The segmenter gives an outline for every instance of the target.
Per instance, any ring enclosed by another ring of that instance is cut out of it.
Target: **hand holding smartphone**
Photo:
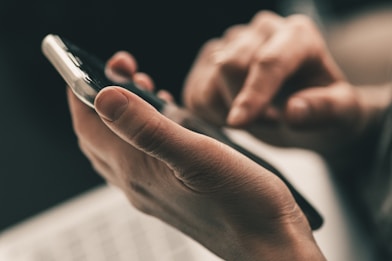
[[[319,213],[315,209],[284,177],[277,169],[267,162],[234,142],[224,134],[221,129],[209,124],[197,117],[187,110],[172,103],[165,102],[159,98],[153,93],[138,88],[133,82],[119,83],[109,79],[105,74],[105,64],[96,57],[90,54],[69,41],[57,35],[50,34],[45,37],[42,42],[42,50],[45,55],[72,90],[77,97],[87,105],[94,109],[94,101],[96,96],[100,90],[108,86],[116,85],[124,88],[134,93],[156,108],[159,112],[181,125],[191,130],[211,137],[230,146],[270,171],[282,179],[290,190],[299,205],[306,216],[312,229],[317,229],[321,227],[323,220]]]

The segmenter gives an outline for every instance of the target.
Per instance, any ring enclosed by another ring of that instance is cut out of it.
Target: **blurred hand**
[[[263,140],[279,146],[296,146],[313,149],[320,152],[336,150],[336,145],[343,146],[363,131],[367,122],[364,105],[356,89],[346,82],[341,72],[329,53],[322,37],[317,28],[308,17],[295,15],[284,18],[273,13],[264,11],[259,13],[247,24],[234,26],[228,29],[221,38],[211,40],[203,46],[185,82],[183,97],[185,105],[202,117],[216,124],[246,128]]]
[[[120,87],[106,87],[97,95],[95,102],[96,112],[87,107],[68,90],[69,104],[75,131],[81,148],[96,170],[109,182],[122,189],[134,206],[145,213],[152,215],[177,228],[226,260],[305,260],[324,260],[314,241],[311,231],[306,219],[287,188],[279,178],[234,150],[212,139],[183,128],[162,115],[139,97]],[[107,73],[122,74],[117,76],[132,79],[142,87],[153,90],[153,81],[145,74],[137,72],[136,62],[131,55],[121,52],[113,57],[108,63]]]

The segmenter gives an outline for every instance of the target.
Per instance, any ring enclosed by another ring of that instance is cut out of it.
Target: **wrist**
[[[302,212],[298,209],[298,215],[294,215],[284,220],[280,220],[273,224],[268,225],[268,231],[247,233],[241,240],[242,244],[241,249],[243,249],[242,253],[246,253],[242,256],[233,258],[232,260],[250,260],[254,261],[259,260],[265,260],[284,261],[288,260],[295,261],[304,261],[308,260],[315,261],[324,261],[326,260],[315,240],[311,229],[308,222]]]
[[[315,261],[324,261],[326,260],[314,239],[311,231],[299,231],[298,228],[287,226],[280,235],[274,235],[267,239],[268,242],[259,241],[258,239],[254,239],[255,242],[249,244],[253,249],[253,251],[248,251],[253,254],[249,260],[279,260],[304,261],[308,260]]]

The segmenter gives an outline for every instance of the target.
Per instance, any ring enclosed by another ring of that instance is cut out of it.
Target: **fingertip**
[[[134,56],[130,53],[122,50],[123,51],[118,51],[108,60],[107,65],[116,67],[124,67],[132,69],[132,71],[136,71],[137,69],[137,62]]]
[[[245,125],[248,121],[248,111],[245,107],[239,106],[234,106],[236,107],[232,107],[229,112],[227,118],[227,123],[229,126],[238,127]]]
[[[107,75],[107,77],[117,82],[125,82],[131,80],[138,67],[136,60],[131,54],[125,51],[118,51],[107,61],[106,66],[105,72]]]
[[[228,125],[234,127],[244,127],[249,124],[253,120],[257,118],[265,108],[264,107],[265,102],[263,102],[258,94],[250,91],[243,91],[235,98],[230,109],[226,120]]]
[[[287,121],[291,124],[295,126],[300,126],[305,124],[309,121],[312,116],[311,112],[311,108],[309,102],[302,98],[298,97],[294,97],[288,100],[285,113]]]
[[[174,102],[174,98],[171,93],[165,90],[160,90],[159,92],[158,90],[157,96],[161,99],[167,102]]]
[[[124,112],[128,106],[129,101],[128,97],[121,92],[117,87],[106,87],[98,93],[97,97],[96,97],[94,105],[97,112],[100,117],[106,121],[112,122],[117,120]]]
[[[149,91],[153,91],[155,86],[155,85],[151,77],[145,73],[141,72],[139,72],[134,74],[133,79],[134,82],[143,89]]]

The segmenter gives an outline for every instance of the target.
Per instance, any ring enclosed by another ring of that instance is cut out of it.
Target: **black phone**
[[[211,125],[197,117],[189,111],[172,103],[166,102],[157,97],[154,93],[143,90],[132,82],[115,82],[107,77],[105,73],[105,63],[95,56],[82,49],[68,40],[58,35],[49,34],[42,40],[42,51],[47,58],[70,87],[77,97],[87,105],[94,109],[94,100],[99,91],[108,86],[116,85],[124,88],[134,93],[149,103],[165,116],[173,120],[179,124],[193,131],[206,135],[230,146],[273,173],[283,180],[290,190],[295,199],[307,218],[312,229],[315,230],[321,227],[323,223],[323,218],[316,210],[294,187],[284,176],[280,171],[263,159],[234,142],[223,132],[221,128]]]

